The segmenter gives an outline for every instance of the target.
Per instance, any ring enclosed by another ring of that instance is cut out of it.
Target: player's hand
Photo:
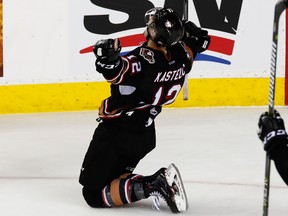
[[[210,36],[208,35],[208,31],[202,29],[192,22],[190,21],[186,21],[184,20],[183,22],[185,31],[184,36],[184,38],[189,38],[192,40],[193,40],[194,49],[198,52],[200,53],[203,52],[208,49],[208,48],[210,44]]]
[[[274,116],[272,116],[268,115],[268,112],[261,114],[259,120],[258,125],[259,129],[257,133],[259,138],[262,142],[264,146],[264,150],[265,150],[269,153],[276,145],[283,144],[288,144],[287,135],[285,128],[284,122],[280,115],[278,111],[274,110]]]
[[[119,39],[103,39],[105,40],[100,40],[94,45],[93,49],[94,55],[95,53],[96,58],[102,62],[109,63],[114,61],[117,59],[118,59],[120,51],[121,51],[121,47]]]

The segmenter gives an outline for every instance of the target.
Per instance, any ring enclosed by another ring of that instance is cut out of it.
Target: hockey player
[[[284,122],[278,111],[274,110],[274,116],[270,116],[267,112],[261,114],[258,124],[259,129],[258,131],[258,135],[260,139],[264,145],[264,149],[267,153],[270,159],[274,161],[276,168],[278,172],[286,184],[288,185],[288,143],[287,134],[285,128]]]
[[[132,173],[138,162],[156,146],[154,119],[161,111],[162,106],[173,102],[181,89],[184,82],[185,75],[190,71],[193,61],[197,54],[206,50],[210,42],[208,32],[198,27],[190,21],[181,21],[172,9],[166,8],[154,8],[146,12],[145,19],[147,27],[144,33],[147,41],[125,56],[119,57],[121,46],[118,39],[107,39],[98,41],[93,48],[96,56],[96,69],[111,85],[111,96],[104,100],[99,109],[99,117],[101,121],[95,131],[83,162],[79,180],[83,187],[83,196],[90,207],[109,207],[120,206],[138,201],[152,196],[156,208],[159,208],[159,197],[163,198],[170,208],[172,212],[176,213],[187,210],[188,204],[183,184],[178,170],[173,163],[167,168],[162,168],[151,176],[143,176]]]

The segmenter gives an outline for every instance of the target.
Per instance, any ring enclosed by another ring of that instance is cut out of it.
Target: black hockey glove
[[[112,40],[114,39],[103,39],[105,40],[100,40],[94,45],[93,50],[94,53],[98,61],[99,61],[106,64],[115,62],[119,57],[119,53],[120,53],[122,46],[121,48],[120,42],[118,39]]]
[[[182,39],[190,48],[199,53],[203,52],[208,49],[208,48],[210,44],[210,37],[207,30],[204,30],[197,26],[192,22],[183,20],[183,23],[185,31],[184,35]]]
[[[261,140],[264,146],[264,150],[267,151],[268,155],[271,155],[272,150],[278,145],[282,145],[282,144],[286,145],[288,144],[287,135],[285,128],[284,122],[280,115],[278,111],[274,110],[274,116],[272,116],[268,115],[268,112],[262,113],[259,119],[258,126],[259,127],[258,134],[259,139]]]

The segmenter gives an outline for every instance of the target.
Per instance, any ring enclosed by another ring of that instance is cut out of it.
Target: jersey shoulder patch
[[[140,56],[151,64],[154,64],[155,63],[154,52],[151,50],[144,47],[141,47],[139,53]]]

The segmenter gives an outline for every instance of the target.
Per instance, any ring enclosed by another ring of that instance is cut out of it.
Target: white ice
[[[180,214],[194,216],[251,216],[262,215],[263,189],[265,161],[265,155],[261,143],[256,134],[258,118],[262,112],[266,111],[268,107],[227,107],[219,108],[164,109],[157,119],[157,148],[141,161],[135,172],[144,175],[153,173],[163,166],[167,166],[172,162],[176,164],[181,172],[189,201],[189,211]],[[163,204],[161,213],[152,209],[152,200],[148,199],[125,207],[108,209],[93,209],[87,206],[81,195],[81,186],[78,182],[78,176],[82,161],[97,123],[95,120],[97,116],[97,111],[81,112],[49,113],[34,114],[0,115],[0,216],[7,216],[93,216],[97,215],[106,216],[123,215],[127,216],[144,215],[171,215],[170,210]],[[271,171],[270,206],[269,216],[288,216],[288,192],[287,187],[279,176],[272,162]],[[287,108],[278,108],[284,119],[288,122]]]

